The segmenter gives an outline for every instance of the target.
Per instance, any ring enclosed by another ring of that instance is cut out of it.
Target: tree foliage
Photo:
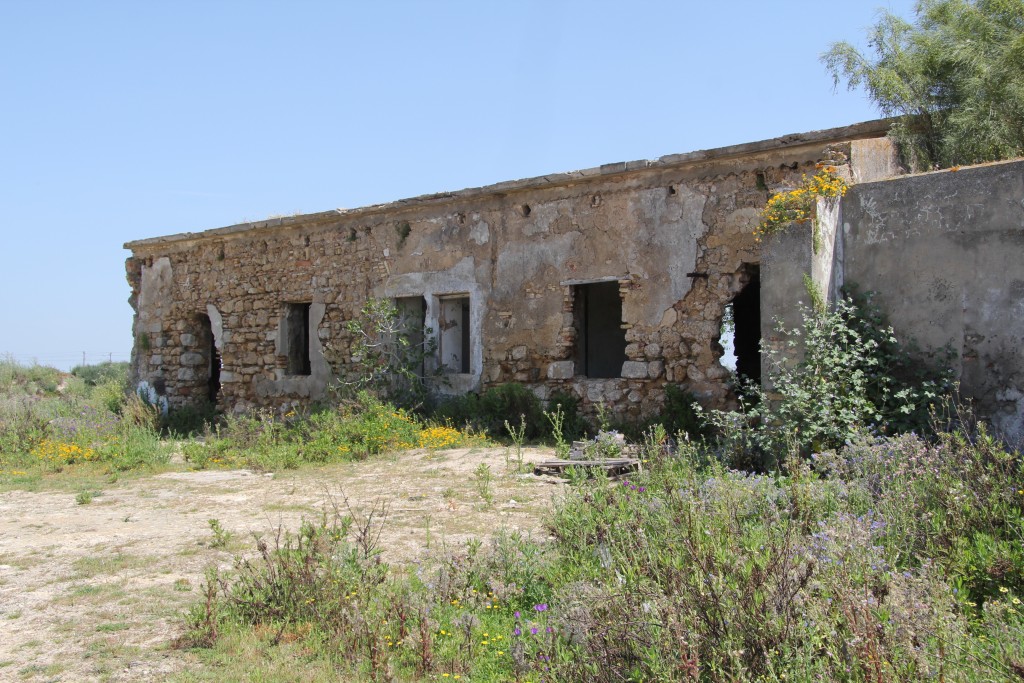
[[[431,385],[445,382],[440,368],[432,367],[429,361],[435,357],[437,345],[431,329],[422,327],[422,321],[412,319],[400,312],[393,300],[372,298],[365,302],[358,317],[348,322],[346,327],[351,340],[346,358],[345,350],[328,345],[328,359],[334,365],[339,381],[335,388],[343,394],[364,390],[404,408],[418,411],[430,399]]]
[[[890,134],[900,144],[908,163],[919,169],[976,163],[1024,155],[1024,0],[920,0],[916,7],[916,21],[912,24],[889,12],[882,12],[867,39],[875,58],[864,55],[848,42],[834,43],[821,58],[837,86],[844,79],[851,90],[863,86],[884,115],[900,117]]]

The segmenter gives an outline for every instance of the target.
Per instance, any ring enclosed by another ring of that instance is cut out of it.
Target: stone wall
[[[731,401],[719,338],[724,308],[758,273],[762,250],[751,233],[770,193],[793,185],[828,153],[839,151],[850,162],[845,173],[865,175],[891,167],[892,149],[879,141],[885,122],[874,123],[647,161],[619,164],[346,211],[333,211],[132,242],[127,268],[136,313],[133,371],[136,382],[147,382],[177,407],[207,396],[219,370],[219,403],[236,411],[261,406],[283,409],[322,398],[335,373],[351,371],[347,325],[368,297],[424,297],[426,326],[441,338],[443,356],[467,364],[449,374],[447,391],[462,392],[516,380],[530,387],[543,398],[556,389],[577,394],[589,412],[601,401],[623,418],[647,417],[659,411],[667,382],[685,386],[708,405],[725,406]],[[598,296],[590,286],[600,282],[617,284],[625,342],[620,370],[610,377],[584,377],[580,346],[582,323],[578,296]],[[290,357],[299,319],[308,327],[308,367],[299,373]],[[335,348],[336,367],[328,364],[324,349]]]

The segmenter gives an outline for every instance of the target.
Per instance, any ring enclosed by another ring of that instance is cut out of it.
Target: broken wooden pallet
[[[564,475],[567,468],[572,467],[587,469],[603,469],[609,476],[617,476],[639,470],[640,466],[640,460],[635,458],[607,458],[609,459],[586,460],[577,459],[544,461],[536,464],[534,470],[534,474],[539,475],[545,474]]]

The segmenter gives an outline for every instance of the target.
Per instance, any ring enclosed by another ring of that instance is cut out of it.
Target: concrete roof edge
[[[340,217],[366,216],[428,204],[441,204],[453,201],[554,186],[599,178],[640,172],[650,169],[664,170],[696,163],[733,158],[779,149],[835,141],[880,137],[887,133],[895,119],[879,119],[846,126],[781,136],[764,140],[679,154],[666,155],[653,160],[641,160],[603,164],[598,167],[499,182],[494,184],[455,191],[434,193],[351,209],[337,209],[321,212],[249,222],[197,232],[187,232],[130,241],[124,244],[124,248],[132,251],[174,243],[232,237],[240,233],[264,229],[298,227],[319,223]]]

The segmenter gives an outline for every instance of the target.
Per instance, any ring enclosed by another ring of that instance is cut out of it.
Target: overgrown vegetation
[[[478,542],[426,558],[412,568],[386,566],[376,543],[389,512],[383,502],[362,517],[339,503],[324,517],[307,521],[296,535],[284,531],[257,543],[257,557],[239,561],[235,573],[212,575],[178,645],[211,648],[222,658],[246,641],[271,654],[298,642],[304,654],[353,679],[535,681],[710,680],[888,681],[939,678],[950,681],[1013,680],[1024,668],[1024,569],[1021,460],[981,430],[937,433],[933,442],[914,435],[861,438],[839,450],[791,461],[785,469],[765,476],[729,469],[700,443],[685,443],[669,451],[663,430],[654,429],[641,447],[650,468],[624,481],[580,478],[548,518],[551,544],[501,534],[487,548]]]
[[[168,461],[170,448],[159,436],[159,414],[133,395],[125,395],[126,364],[103,364],[93,369],[78,367],[73,375],[38,366],[23,366],[9,359],[0,360],[0,481],[29,483],[42,475],[85,468],[99,468],[113,472],[162,466]]]
[[[756,240],[760,241],[761,237],[773,234],[794,223],[803,223],[814,219],[814,207],[818,198],[835,199],[843,197],[848,189],[846,182],[838,176],[835,167],[825,164],[819,164],[817,172],[811,177],[804,175],[798,187],[792,190],[776,193],[769,200],[761,215],[761,219],[755,233]],[[814,242],[817,248],[817,236]]]
[[[306,464],[358,460],[390,451],[414,448],[434,450],[488,444],[485,434],[457,428],[442,420],[429,421],[383,402],[364,390],[335,406],[300,415],[292,412],[282,419],[270,410],[243,415],[216,416],[211,406],[181,409],[164,416],[135,395],[127,392],[126,364],[77,367],[71,374],[37,366],[23,366],[7,359],[0,362],[0,481],[15,485],[38,483],[40,477],[58,473],[107,472],[154,469],[169,465],[172,450],[179,448],[187,465],[195,469],[243,467],[266,471],[294,468]],[[176,445],[173,440],[197,435]]]
[[[681,430],[673,442],[661,425],[650,428],[638,448],[645,470],[620,481],[574,473],[573,485],[548,518],[551,543],[500,534],[488,548],[478,542],[429,556],[412,567],[386,567],[375,544],[389,512],[384,502],[364,517],[337,503],[328,515],[257,545],[257,559],[240,561],[234,573],[211,576],[179,645],[209,648],[223,658],[244,643],[279,657],[289,643],[341,675],[366,680],[613,681],[636,680],[923,680],[972,681],[1011,680],[1024,674],[1024,474],[1021,458],[968,419],[926,421],[928,404],[937,405],[941,386],[924,377],[867,304],[846,300],[831,311],[808,309],[804,328],[790,334],[802,346],[803,362],[775,367],[776,406],[764,395],[759,413],[716,413],[705,427],[718,427],[717,436],[704,441]],[[480,499],[488,506],[494,472],[484,464],[473,476]],[[605,434],[592,447],[606,457],[622,451],[622,442]],[[564,443],[561,405],[545,414],[556,441]],[[777,465],[761,474],[732,468],[768,457]],[[519,387],[503,393],[505,410],[523,398],[530,393]],[[526,419],[505,427],[519,447]],[[669,405],[684,402],[687,394],[675,391]]]
[[[864,55],[848,42],[835,43],[821,58],[838,85],[844,79],[851,90],[863,86],[883,115],[901,117],[891,131],[911,166],[922,170],[1003,159],[1024,155],[1024,0],[920,0],[916,7],[916,19],[913,24],[889,12],[882,12],[876,25],[869,31],[868,42],[874,57]]]
[[[744,386],[739,412],[710,411],[706,418],[720,436],[716,441],[719,457],[736,466],[770,471],[789,457],[806,457],[815,452],[840,448],[863,433],[886,434],[928,431],[931,412],[954,388],[952,375],[945,367],[932,368],[915,354],[913,344],[899,344],[894,331],[868,295],[839,299],[829,310],[811,284],[807,289],[814,305],[801,307],[804,322],[801,329],[778,329],[785,347],[767,350],[772,388],[769,392],[758,386]]]
[[[803,327],[785,334],[794,345],[775,359],[771,390],[735,413],[699,412],[684,389],[670,390],[663,416],[673,431],[652,424],[635,446],[644,469],[618,481],[578,470],[546,519],[549,541],[496,532],[492,541],[438,548],[410,566],[388,566],[379,541],[391,509],[386,499],[361,512],[336,495],[321,516],[255,541],[255,552],[238,558],[232,571],[210,571],[176,643],[212,663],[229,658],[258,678],[262,661],[313,668],[350,680],[624,681],[628,680],[971,681],[1015,680],[1024,676],[1024,471],[1021,458],[960,412],[941,411],[948,378],[930,373],[906,351],[866,299],[847,299],[828,310],[820,303],[807,309]],[[516,449],[504,472],[484,462],[470,476],[479,507],[498,507],[497,478],[520,476],[524,441],[545,435],[567,449],[568,419],[579,419],[571,397],[555,397],[544,407],[526,387],[512,385],[457,402],[448,422],[431,422],[366,392],[311,414],[225,416],[180,446],[188,467],[281,468],[370,457],[392,450],[484,443],[470,425],[508,435]],[[91,467],[110,472],[165,463],[168,451],[153,409],[124,394],[109,411],[100,384],[89,386],[81,377],[1,363],[0,478],[17,485],[21,476],[67,476]],[[597,458],[621,454],[626,445],[615,433],[602,432],[586,448]],[[211,516],[207,546],[223,548],[241,543]],[[103,493],[91,485],[77,485],[76,503],[87,506]],[[785,354],[797,351],[802,360],[783,363]]]
[[[224,416],[220,422],[208,428],[202,441],[189,441],[182,446],[185,459],[195,468],[245,467],[265,471],[295,468],[303,464],[361,460],[390,451],[420,448],[434,450],[487,444],[486,436],[467,429],[458,429],[445,422],[424,421],[408,411],[397,409],[364,391],[357,394],[355,399],[304,415],[289,412],[282,421],[270,411]]]

